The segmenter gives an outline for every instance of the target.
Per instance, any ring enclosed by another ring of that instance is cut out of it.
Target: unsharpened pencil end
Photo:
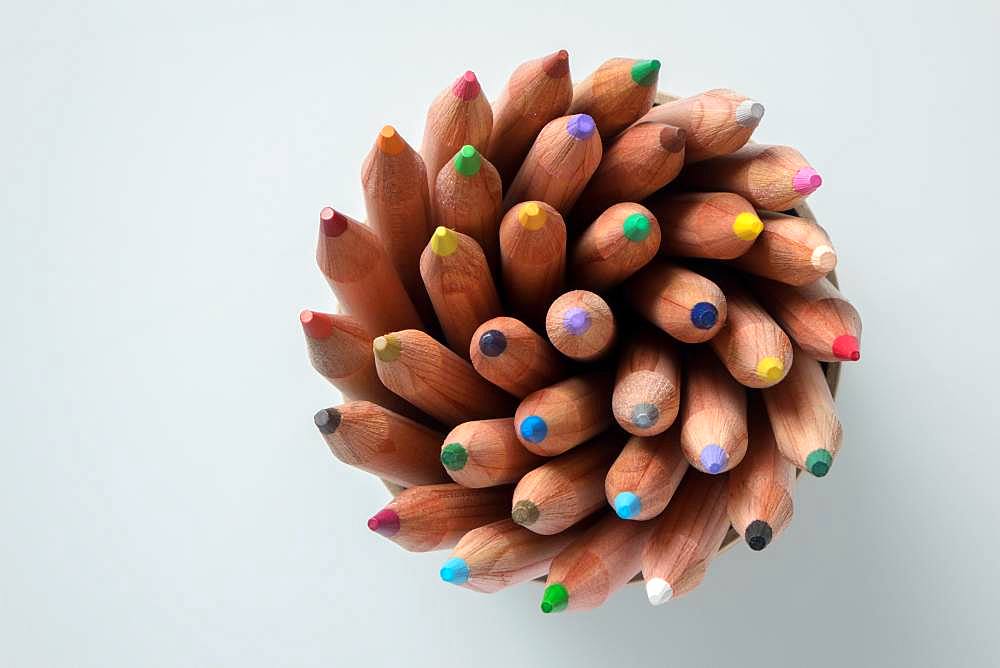
[[[834,339],[832,349],[834,356],[843,361],[856,361],[860,360],[860,347],[858,339],[851,335],[840,335]]]
[[[458,249],[458,238],[454,231],[444,226],[438,226],[433,233],[430,243],[431,251],[436,255],[444,257],[452,255]]]
[[[447,444],[442,449],[440,455],[440,459],[444,467],[449,470],[454,471],[463,469],[467,462],[468,458],[468,452],[462,444],[456,442]]]
[[[542,68],[546,75],[554,79],[558,79],[567,75],[569,71],[568,55],[568,51],[564,50],[560,50],[544,58],[542,64]]]
[[[583,140],[588,138],[596,131],[596,123],[590,115],[586,114],[577,114],[569,119],[567,123],[567,132],[574,138],[578,140]]]
[[[667,125],[661,129],[659,137],[661,146],[669,153],[676,153],[686,146],[686,131],[685,129]]]
[[[738,105],[735,111],[735,119],[737,124],[742,127],[752,129],[757,127],[764,116],[765,110],[764,105],[751,99],[746,99]]]
[[[481,155],[475,147],[469,144],[465,145],[456,153],[453,164],[456,172],[464,176],[469,177],[476,175],[480,171],[481,165]]]
[[[545,224],[547,220],[547,215],[544,209],[534,202],[529,202],[522,205],[519,210],[517,215],[519,224],[526,229],[530,231],[536,231],[542,228]]]
[[[544,591],[542,600],[540,606],[542,612],[547,614],[551,613],[560,612],[567,608],[569,600],[569,595],[565,586],[560,583],[549,584]]]
[[[322,233],[327,237],[338,237],[343,234],[347,227],[347,218],[342,214],[331,207],[324,207],[320,213],[320,220]]]
[[[749,547],[755,551],[762,551],[771,541],[773,536],[773,532],[771,527],[768,523],[761,520],[755,520],[750,523],[745,531],[745,539]]]
[[[655,404],[643,402],[632,407],[629,417],[632,424],[641,429],[648,429],[654,426],[657,422],[659,418],[659,411]]]
[[[735,218],[732,227],[734,234],[743,241],[752,241],[756,239],[763,230],[764,227],[762,222],[756,214],[751,212],[741,212]]]
[[[717,444],[709,444],[704,447],[699,455],[699,460],[704,471],[714,475],[723,471],[728,463],[728,456],[724,449]]]
[[[398,339],[391,333],[375,338],[372,345],[375,356],[381,361],[386,362],[392,362],[399,358],[401,351],[401,344]]]
[[[577,307],[573,307],[566,310],[563,315],[562,324],[566,332],[574,336],[579,336],[585,333],[591,327],[591,318],[589,313],[584,309]]]
[[[640,60],[635,62],[631,69],[631,76],[633,81],[640,86],[647,87],[654,85],[658,79],[658,74],[661,64],[659,60],[654,59],[652,60]]]
[[[617,515],[622,519],[628,520],[638,515],[641,511],[642,506],[640,498],[632,492],[621,492],[614,498],[614,508]]]
[[[516,503],[513,508],[511,514],[511,519],[517,524],[522,526],[529,527],[537,521],[539,517],[539,510],[533,502],[526,500],[521,500]]]
[[[376,139],[376,146],[382,153],[391,156],[399,155],[405,148],[405,142],[392,125],[384,125]]]
[[[646,581],[645,586],[648,602],[655,606],[661,605],[669,601],[673,594],[672,587],[663,578],[653,578]]]
[[[472,71],[467,71],[455,81],[452,87],[453,94],[464,101],[470,101],[479,95],[480,91],[480,85],[476,76]]]
[[[699,329],[706,330],[710,329],[716,324],[718,315],[717,309],[713,304],[706,302],[699,302],[692,307],[691,312],[691,321],[694,326]]]
[[[439,572],[442,580],[455,585],[460,585],[464,584],[468,581],[470,573],[467,562],[463,559],[456,557],[452,557],[442,566]]]
[[[482,334],[479,341],[479,348],[481,353],[489,358],[497,357],[505,352],[507,345],[507,341],[505,335],[498,330],[489,330]]]
[[[828,273],[836,267],[837,261],[837,256],[835,251],[830,245],[820,245],[815,248],[811,256],[811,263],[814,268],[821,272]]]
[[[812,193],[822,185],[822,178],[812,167],[803,167],[797,171],[793,178],[793,187],[796,192],[802,196],[806,196]]]
[[[524,419],[519,426],[519,432],[522,438],[532,443],[540,443],[547,437],[547,425],[544,419],[534,415],[531,415]]]
[[[831,466],[833,458],[830,452],[824,449],[816,449],[807,456],[805,463],[806,469],[812,474],[817,477],[823,477],[828,473]]]
[[[398,533],[400,526],[400,522],[398,514],[390,509],[386,508],[381,510],[368,520],[367,525],[370,530],[386,537],[391,537]]]
[[[640,213],[634,213],[625,218],[623,225],[623,233],[626,238],[634,242],[640,242],[644,240],[649,236],[650,230],[650,221],[646,216]]]
[[[780,381],[784,375],[784,367],[782,362],[779,358],[769,356],[759,360],[756,370],[757,376],[762,380],[773,383]]]
[[[335,433],[341,421],[341,413],[335,408],[329,408],[318,411],[314,416],[314,422],[319,431],[325,435],[329,435]]]
[[[302,327],[306,335],[314,339],[325,339],[333,333],[333,321],[330,315],[309,310],[302,310],[299,316]]]

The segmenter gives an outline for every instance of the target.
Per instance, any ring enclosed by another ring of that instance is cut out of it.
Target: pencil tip
[[[834,356],[843,361],[856,361],[860,360],[860,349],[858,339],[852,335],[839,335],[834,339],[832,348]]]
[[[321,230],[324,235],[328,237],[339,237],[346,230],[347,224],[347,218],[342,214],[331,207],[324,207],[320,213]]]
[[[735,119],[737,124],[745,128],[756,128],[762,119],[765,112],[764,105],[756,101],[750,99],[746,99],[739,104],[735,111]]]
[[[392,125],[384,125],[376,139],[376,146],[382,153],[392,156],[397,155],[403,151],[405,147],[405,142]]]
[[[456,557],[452,557],[442,566],[439,573],[442,580],[455,585],[461,585],[467,582],[470,574],[467,562],[463,559]]]
[[[793,177],[793,189],[802,196],[806,196],[812,193],[822,185],[822,177],[811,167],[804,167],[799,169]]]
[[[816,247],[813,251],[811,258],[811,263],[814,268],[821,272],[828,273],[836,267],[837,261],[837,256],[835,251],[831,246],[823,244]]]
[[[579,307],[571,307],[564,312],[563,317],[563,327],[570,335],[577,336],[584,334],[591,326],[591,318],[589,313],[585,310]]]
[[[745,539],[750,548],[755,551],[761,551],[771,542],[773,534],[772,528],[768,523],[761,520],[755,520],[750,523],[745,531]]]
[[[368,520],[367,525],[370,530],[386,537],[391,537],[398,533],[400,526],[400,522],[398,514],[393,510],[385,507]]]
[[[314,339],[324,339],[330,336],[334,329],[332,317],[328,314],[307,310],[300,311],[300,322],[306,335]]]
[[[511,519],[517,524],[522,526],[529,527],[536,522],[540,515],[540,511],[534,503],[528,500],[521,500],[516,503],[513,508],[511,514]]]
[[[481,335],[479,342],[479,348],[482,354],[488,357],[496,357],[502,354],[506,350],[507,342],[505,335],[498,330],[489,330]]]
[[[457,250],[458,244],[458,238],[454,231],[444,226],[438,226],[433,233],[430,244],[431,250],[435,255],[446,257],[452,255]]]
[[[463,469],[468,459],[468,455],[467,451],[462,444],[455,442],[444,445],[440,454],[440,459],[445,468],[449,470],[455,471]]]
[[[641,429],[649,429],[658,421],[659,415],[658,409],[653,403],[644,402],[633,406],[630,412],[630,419],[633,424]]]
[[[380,361],[387,362],[392,362],[399,358],[401,351],[401,344],[397,337],[393,334],[387,334],[373,339],[373,350],[376,356]]]
[[[679,152],[686,145],[686,130],[674,126],[666,125],[660,130],[659,138],[661,146],[667,151],[671,153]]]
[[[712,328],[716,323],[718,315],[717,309],[713,304],[706,302],[699,302],[692,307],[690,314],[692,323],[697,329],[707,330]]]
[[[614,508],[619,518],[628,520],[634,517],[640,513],[642,507],[641,500],[635,493],[626,491],[618,493],[614,500]]]
[[[805,463],[807,470],[817,477],[824,477],[828,472],[832,464],[832,456],[830,452],[824,449],[816,449],[807,456]]]
[[[461,75],[454,83],[452,89],[453,94],[464,101],[468,101],[474,99],[480,93],[480,85],[475,74],[470,70]]]
[[[524,419],[519,426],[519,432],[524,439],[532,443],[540,443],[547,437],[547,425],[545,420],[535,415],[531,415]]]
[[[569,73],[568,52],[565,50],[560,50],[544,58],[542,65],[543,71],[551,78],[557,79],[565,76]]]
[[[648,600],[652,605],[657,606],[669,601],[673,594],[672,587],[663,578],[653,578],[646,581],[645,587]]]
[[[544,226],[547,220],[547,215],[544,209],[535,202],[527,202],[520,207],[518,213],[518,222],[526,229],[530,231],[535,231]]]
[[[703,448],[699,455],[699,459],[705,472],[715,475],[723,471],[728,463],[728,456],[724,449],[717,444],[709,444]]]
[[[746,241],[754,241],[764,229],[763,223],[755,213],[751,212],[741,212],[735,218],[732,227],[734,234],[740,239]]]
[[[319,431],[325,435],[329,435],[335,433],[341,421],[341,413],[335,408],[329,408],[318,411],[314,416],[314,422]]]
[[[545,588],[540,606],[542,612],[547,614],[564,611],[568,605],[569,595],[565,586],[560,583],[554,583],[549,585]]]
[[[782,361],[776,357],[768,356],[759,360],[756,369],[757,376],[762,380],[775,383],[781,380],[784,375],[784,367]]]
[[[632,65],[631,74],[633,81],[641,86],[646,87],[653,85],[657,82],[659,69],[661,64],[659,60],[654,59],[652,60],[641,60],[637,61]]]
[[[589,138],[596,131],[596,125],[592,117],[587,114],[578,114],[569,118],[567,125],[567,131],[574,139],[581,140]]]
[[[623,232],[626,238],[634,242],[640,242],[644,240],[649,236],[650,230],[650,221],[646,216],[640,213],[634,213],[625,218],[623,225]]]
[[[480,171],[481,165],[481,155],[475,147],[467,144],[462,147],[456,154],[453,162],[455,171],[464,176],[469,177],[476,175]]]

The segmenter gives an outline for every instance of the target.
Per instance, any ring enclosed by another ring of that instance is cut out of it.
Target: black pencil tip
[[[333,434],[337,429],[341,420],[341,415],[336,408],[329,408],[318,411],[314,416],[314,420],[315,424],[321,433],[326,435]]]
[[[750,548],[755,551],[763,550],[771,541],[772,537],[772,529],[768,523],[760,520],[755,520],[750,523],[745,532],[745,539]]]

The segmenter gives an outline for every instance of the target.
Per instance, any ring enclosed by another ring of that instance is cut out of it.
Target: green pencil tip
[[[440,458],[442,463],[447,469],[452,471],[461,470],[465,465],[468,459],[468,454],[465,448],[459,443],[450,443],[444,446],[441,451]]]
[[[481,155],[473,145],[465,145],[455,154],[454,164],[455,170],[460,174],[468,177],[476,175],[480,171],[481,165]]]
[[[647,217],[640,213],[633,213],[626,218],[623,224],[623,231],[626,237],[631,241],[640,242],[644,240],[648,237],[650,230],[650,222]]]
[[[816,477],[822,477],[827,474],[832,464],[832,456],[830,452],[824,449],[816,449],[807,456],[805,464],[807,469]]]
[[[656,82],[659,69],[660,69],[660,60],[641,60],[634,63],[631,70],[631,75],[634,82],[642,86],[648,86],[652,85]]]
[[[560,612],[566,609],[568,605],[569,595],[567,590],[563,584],[559,583],[554,583],[546,587],[543,594],[543,598],[540,605],[542,613],[547,613]]]

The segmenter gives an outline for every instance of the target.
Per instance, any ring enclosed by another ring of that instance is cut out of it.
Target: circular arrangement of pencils
[[[300,317],[313,367],[343,393],[346,403],[316,412],[315,424],[336,458],[383,479],[395,497],[367,520],[368,529],[410,551],[449,550],[438,573],[442,581],[485,593],[544,577],[540,607],[546,613],[593,608],[638,576],[654,606],[685,594],[700,584],[714,555],[737,541],[761,552],[791,523],[797,472],[823,478],[833,466],[843,435],[832,397],[839,363],[860,359],[861,319],[833,280],[837,253],[803,201],[823,183],[821,177],[795,148],[749,141],[764,114],[763,104],[729,90],[714,89],[681,100],[658,94],[660,61],[613,58],[574,86],[566,51],[518,65],[492,105],[471,70],[460,76],[431,103],[419,152],[388,124],[378,134],[360,172],[368,224],[328,206],[321,210],[317,260],[342,309],[338,314],[303,310]]]

